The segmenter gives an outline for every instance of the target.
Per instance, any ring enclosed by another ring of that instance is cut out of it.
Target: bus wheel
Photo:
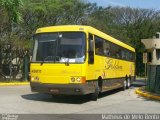
[[[122,90],[124,91],[127,87],[127,80],[125,78],[123,81],[123,85]]]
[[[131,85],[131,78],[129,77],[127,77],[127,84],[126,88],[129,89]]]
[[[95,92],[91,94],[91,98],[93,101],[97,101],[100,89],[97,83],[95,87]]]

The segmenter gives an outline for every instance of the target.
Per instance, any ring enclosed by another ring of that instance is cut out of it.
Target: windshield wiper
[[[68,66],[69,66],[69,58],[66,58],[65,65]]]
[[[46,58],[48,58],[48,56],[42,60],[40,64],[41,65],[43,65],[44,61],[45,63]]]
[[[54,56],[49,56],[45,57],[41,62],[41,64],[42,66],[44,62],[49,59],[51,60],[53,57]]]
[[[40,63],[41,67],[43,65],[44,61],[43,59]]]

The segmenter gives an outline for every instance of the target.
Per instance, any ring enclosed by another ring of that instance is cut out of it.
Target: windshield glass
[[[35,42],[33,55],[32,62],[59,62],[64,63],[62,62],[77,63],[83,63],[85,59],[85,33],[79,32],[61,32],[59,33],[49,33],[37,34],[35,37]]]

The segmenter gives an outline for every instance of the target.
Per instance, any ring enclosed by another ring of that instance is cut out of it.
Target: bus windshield
[[[44,33],[35,35],[35,42],[33,55],[32,62],[44,62],[63,63],[68,62],[71,63],[83,63],[85,59],[85,52],[86,48],[85,41],[85,33],[79,32],[57,32],[55,33]]]

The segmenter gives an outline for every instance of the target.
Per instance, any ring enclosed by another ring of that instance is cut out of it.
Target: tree
[[[137,68],[143,68],[142,59],[142,54],[144,47],[141,42],[141,39],[146,38],[152,37],[155,33],[155,32],[160,31],[160,11],[149,10],[145,9],[135,9],[127,7],[114,7],[108,6],[107,8],[98,6],[94,3],[89,3],[84,0],[0,0],[0,13],[1,17],[0,22],[0,35],[1,35],[0,39],[1,43],[5,44],[10,43],[13,49],[31,49],[32,47],[33,41],[31,41],[32,36],[35,32],[36,29],[42,27],[47,26],[75,24],[84,25],[89,25],[94,27],[132,46],[136,48]],[[137,74],[143,74],[143,69],[137,69]]]
[[[88,19],[88,23],[86,23],[96,27],[97,28],[118,39],[132,46],[136,49],[136,59],[137,72],[136,70],[137,75],[140,75],[144,73],[144,66],[142,62],[142,54],[144,50],[144,47],[142,43],[141,44],[141,39],[147,38],[151,38],[155,33],[155,32],[160,31],[160,11],[156,11],[147,9],[135,9],[127,7],[109,7],[105,8],[99,7],[100,8],[95,7],[98,8],[93,11],[95,12],[92,12]]]
[[[1,0],[1,3],[0,1],[3,10],[5,11],[3,12],[6,12],[8,19],[8,30],[12,31],[13,29],[14,22],[15,23],[17,23],[22,20],[21,18],[21,14],[19,10],[20,10],[20,8],[22,5],[22,1],[20,0]]]

